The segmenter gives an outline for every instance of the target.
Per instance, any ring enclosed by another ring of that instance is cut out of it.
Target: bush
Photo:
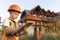
[[[41,39],[42,40],[54,40],[56,39],[51,36],[48,36],[44,35]]]
[[[54,35],[49,34],[45,34],[47,35],[43,35],[42,38],[41,36],[39,40],[60,40],[60,34],[55,35],[53,34]],[[23,35],[25,36],[21,36],[20,40],[34,40],[34,35]]]
[[[34,39],[33,35],[25,35],[25,36],[20,38],[20,40],[33,40]]]

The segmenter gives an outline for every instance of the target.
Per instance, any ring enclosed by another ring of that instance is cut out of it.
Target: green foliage
[[[34,39],[33,35],[25,35],[25,36],[20,38],[20,40],[34,40]]]
[[[43,35],[41,39],[39,40],[60,40],[60,35],[55,36],[49,35]],[[25,37],[21,37],[21,39],[19,40],[34,40],[34,36],[30,35],[26,35]]]
[[[51,36],[46,36],[46,35],[42,37],[41,40],[54,40],[56,39]]]

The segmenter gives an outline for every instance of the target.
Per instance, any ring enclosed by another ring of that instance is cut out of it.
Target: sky
[[[10,16],[8,11],[7,11],[10,5],[15,4],[19,5],[21,7],[21,11],[27,10],[31,10],[32,9],[38,5],[40,5],[40,7],[46,9],[44,10],[48,10],[56,12],[60,12],[60,0],[0,0],[0,15],[2,23],[6,18],[8,18]],[[21,14],[20,14],[16,21],[20,20]]]

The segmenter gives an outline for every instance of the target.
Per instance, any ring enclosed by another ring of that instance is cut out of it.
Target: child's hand
[[[26,25],[24,28],[25,33],[26,32],[28,31]]]
[[[21,31],[23,32],[20,32],[19,36],[21,36],[27,33],[25,31]]]

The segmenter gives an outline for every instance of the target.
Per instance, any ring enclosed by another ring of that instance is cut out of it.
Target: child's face
[[[10,12],[10,15],[13,19],[14,21],[19,15],[19,13],[14,11]]]

